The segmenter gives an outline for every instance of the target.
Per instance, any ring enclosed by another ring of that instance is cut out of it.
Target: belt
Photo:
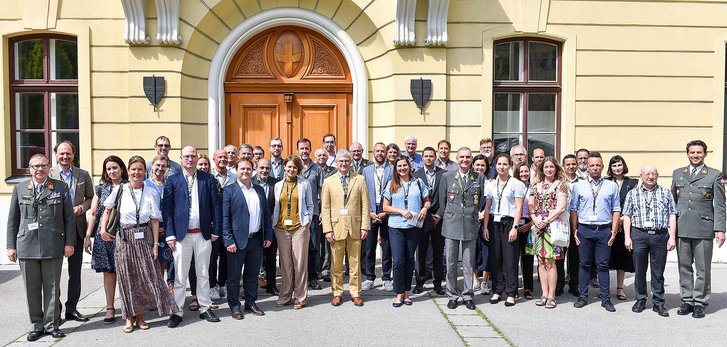
[[[200,233],[201,231],[201,229],[200,228],[197,228],[193,229],[189,229],[188,228],[187,233]]]
[[[262,230],[262,229],[259,230],[253,233],[249,233],[249,238],[252,238],[260,234]]]
[[[667,228],[657,229],[650,230],[637,227],[635,227],[633,228],[637,230],[646,233],[650,235],[659,235],[668,232],[668,230]]]
[[[611,226],[611,223],[607,223],[607,224],[594,225],[586,224],[579,224],[579,226],[583,226],[584,227],[595,231],[598,230],[604,229]]]
[[[137,227],[137,225],[135,224],[123,224],[119,227],[123,230],[136,229]],[[148,226],[149,224],[147,221],[146,223],[142,223],[138,225],[139,228],[142,228]]]

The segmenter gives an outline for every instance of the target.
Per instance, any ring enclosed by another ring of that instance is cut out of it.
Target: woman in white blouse
[[[144,321],[144,311],[156,308],[161,316],[176,313],[177,309],[164,282],[160,265],[156,260],[158,243],[159,223],[161,216],[158,191],[150,187],[145,187],[146,164],[143,158],[133,155],[128,164],[130,183],[118,185],[104,202],[105,209],[101,224],[101,237],[107,241],[116,239],[115,252],[114,256],[121,303],[122,316],[126,321],[123,331],[129,333],[133,331],[135,325],[143,330],[149,329],[149,324]],[[121,195],[117,210],[120,216],[120,226],[115,236],[110,234],[106,229],[111,210],[116,204],[120,189]]]

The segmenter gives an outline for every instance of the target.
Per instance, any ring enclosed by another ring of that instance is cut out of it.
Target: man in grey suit
[[[76,310],[81,291],[81,270],[83,259],[83,246],[86,233],[86,222],[85,213],[90,208],[94,193],[93,181],[88,172],[72,165],[75,157],[75,146],[68,140],[59,143],[55,146],[54,151],[58,165],[51,168],[49,176],[54,179],[62,181],[68,185],[76,227],[75,250],[73,255],[68,258],[68,276],[67,295],[65,319],[85,322],[89,319]]]
[[[73,255],[77,237],[72,204],[68,187],[64,182],[48,178],[49,163],[47,157],[41,153],[30,157],[29,168],[32,179],[14,186],[10,204],[7,228],[7,257],[13,262],[20,260],[21,273],[25,284],[28,309],[33,329],[27,336],[28,341],[38,340],[46,333],[45,328],[46,324],[52,323],[52,338],[60,338],[65,336],[59,328],[60,322],[60,311],[59,290],[63,256],[69,257]]]
[[[363,157],[363,147],[361,143],[357,142],[353,142],[349,147],[349,151],[351,152],[352,156],[352,163],[351,170],[358,174],[362,174],[365,167],[371,164],[369,160]]]
[[[445,239],[445,253],[447,270],[446,281],[446,290],[449,300],[447,307],[454,310],[458,305],[458,299],[461,295],[467,308],[471,310],[476,309],[473,300],[473,269],[475,262],[476,245],[478,241],[479,221],[479,214],[478,207],[484,196],[484,177],[470,169],[473,157],[470,149],[462,146],[457,153],[458,170],[446,173],[442,176],[439,188],[439,211],[443,218],[442,235]],[[461,249],[464,280],[464,288],[460,291],[457,287],[458,260]]]
[[[711,263],[713,248],[713,238],[720,248],[725,240],[725,189],[721,183],[722,173],[705,165],[704,160],[707,154],[707,146],[702,140],[694,140],[687,144],[686,149],[690,164],[673,171],[671,190],[676,202],[677,214],[677,250],[682,304],[677,312],[678,316],[692,313],[693,318],[703,318],[711,290]],[[696,280],[694,275],[693,265],[696,270]]]

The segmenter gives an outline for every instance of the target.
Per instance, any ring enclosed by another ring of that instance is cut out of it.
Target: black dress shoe
[[[182,321],[182,317],[174,314],[172,315],[171,315],[168,321],[167,326],[170,328],[176,328]]]
[[[316,279],[314,279],[309,281],[309,286],[308,284],[309,289],[316,290],[321,290],[322,288],[318,280]]]
[[[51,334],[52,337],[56,339],[65,337],[66,336],[61,330],[56,328],[57,329],[53,329],[50,334]]]
[[[323,275],[322,278],[323,281],[326,282],[331,282],[331,278],[330,275]]]
[[[654,304],[652,309],[653,311],[659,313],[657,314],[663,317],[669,317],[669,313],[665,306],[662,304]]]
[[[423,291],[423,287],[419,285],[417,285],[412,289],[413,294],[421,294]]]
[[[637,300],[632,307],[632,312],[639,313],[644,311],[646,304],[646,300]],[[656,310],[656,304],[654,307],[654,310]]]
[[[278,295],[281,293],[276,285],[267,285],[266,290],[267,293],[273,295]]]
[[[251,313],[256,316],[263,316],[265,315],[264,311],[257,306],[258,305],[254,305],[250,307],[245,307],[244,311],[247,313]]]
[[[587,305],[588,305],[588,302],[586,298],[584,297],[579,297],[577,301],[574,303],[574,307],[577,308],[582,308]]]
[[[692,317],[695,318],[703,318],[705,317],[704,308],[703,306],[699,305],[695,305],[693,309]]]
[[[456,309],[458,305],[458,301],[456,300],[449,300],[447,304],[447,307],[450,309]]]
[[[465,300],[464,303],[467,309],[471,310],[475,310],[476,308],[475,304],[474,304],[473,300]]]
[[[231,313],[231,317],[236,320],[240,320],[244,319],[244,315],[242,311],[238,308],[234,309],[233,309]]]
[[[616,310],[610,300],[606,300],[601,303],[601,305],[606,311],[611,312],[615,312]]]
[[[446,294],[445,290],[441,287],[441,283],[440,285],[436,285],[435,283],[434,288],[434,292],[438,295],[444,295]]]
[[[35,330],[28,333],[27,338],[28,341],[35,341],[41,338],[46,332],[43,330]]]
[[[210,309],[207,310],[199,315],[200,319],[204,319],[209,322],[220,322],[220,320]]]
[[[85,322],[89,321],[89,319],[76,310],[69,312],[66,313],[65,318],[68,321],[74,320],[75,321],[81,322]]]
[[[680,307],[677,312],[678,315],[687,315],[693,311],[693,306],[687,303],[682,303]]]
[[[576,297],[580,297],[580,294],[578,290],[576,289],[569,289],[569,293]]]

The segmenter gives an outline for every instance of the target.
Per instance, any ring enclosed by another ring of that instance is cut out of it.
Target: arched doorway
[[[242,45],[233,58],[225,77],[226,124],[225,129],[226,143],[260,145],[267,150],[268,141],[275,136],[283,139],[284,155],[295,153],[295,143],[299,138],[306,137],[310,139],[314,148],[321,146],[323,134],[330,133],[337,135],[337,148],[348,148],[352,137],[351,125],[352,94],[353,88],[350,71],[341,53],[330,41],[313,30],[296,26],[280,26],[261,32]]]

